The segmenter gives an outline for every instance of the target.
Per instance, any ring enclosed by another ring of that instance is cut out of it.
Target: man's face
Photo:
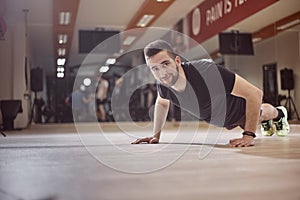
[[[177,81],[179,76],[177,56],[175,60],[171,58],[167,52],[168,51],[162,51],[157,54],[149,58],[146,58],[147,65],[151,68],[150,69],[156,80],[160,81],[163,84],[169,87],[173,86],[176,82]],[[180,64],[180,59],[179,62]]]

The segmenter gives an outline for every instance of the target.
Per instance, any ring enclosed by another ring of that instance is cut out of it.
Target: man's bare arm
[[[131,143],[133,144],[137,144],[145,142],[150,143],[158,143],[160,138],[161,132],[162,129],[165,124],[167,116],[169,110],[169,106],[170,104],[169,100],[164,99],[159,96],[159,94],[158,94],[155,105],[154,114],[154,122],[153,133],[154,133],[152,137],[150,137],[138,139],[135,141]]]
[[[232,93],[233,95],[241,97],[245,99],[246,101],[246,116],[245,127],[245,131],[249,131],[255,133],[256,131],[257,125],[259,121],[260,110],[262,101],[262,97],[263,95],[262,91],[244,79],[238,75],[236,75],[236,78]],[[234,146],[250,146],[254,145],[254,141],[252,137],[250,136],[245,135],[242,137],[244,138],[231,140],[230,143]]]
[[[159,141],[160,137],[161,131],[163,127],[165,124],[167,116],[169,110],[169,106],[170,104],[169,100],[164,99],[159,96],[159,93],[158,95],[155,106],[154,115],[154,124],[153,131],[154,135],[153,137],[157,138]]]

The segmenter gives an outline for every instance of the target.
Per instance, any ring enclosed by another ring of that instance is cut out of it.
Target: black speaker
[[[20,100],[1,100],[0,102],[0,106],[3,119],[3,130],[13,130],[14,128],[14,120],[16,117],[18,113],[22,113],[23,112],[22,105],[22,101]]]
[[[40,68],[33,68],[35,69],[31,69],[31,78],[30,80],[31,90],[35,92],[38,92],[43,90],[43,70]]]
[[[284,90],[293,90],[294,88],[294,78],[293,71],[294,70],[290,69],[285,68],[280,71],[281,79],[281,89]]]

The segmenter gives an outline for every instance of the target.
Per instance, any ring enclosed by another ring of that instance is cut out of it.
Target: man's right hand
[[[132,144],[134,144],[147,143],[154,144],[159,143],[159,139],[155,137],[145,137],[147,138],[142,138],[138,139],[131,143]]]

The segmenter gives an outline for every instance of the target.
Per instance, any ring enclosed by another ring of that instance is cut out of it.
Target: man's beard
[[[160,81],[162,84],[168,87],[170,87],[174,85],[177,81],[179,77],[179,70],[177,64],[176,67],[176,73],[174,74],[170,74],[170,77],[168,79],[172,78],[170,79],[172,80],[168,83],[163,82],[165,81]]]

